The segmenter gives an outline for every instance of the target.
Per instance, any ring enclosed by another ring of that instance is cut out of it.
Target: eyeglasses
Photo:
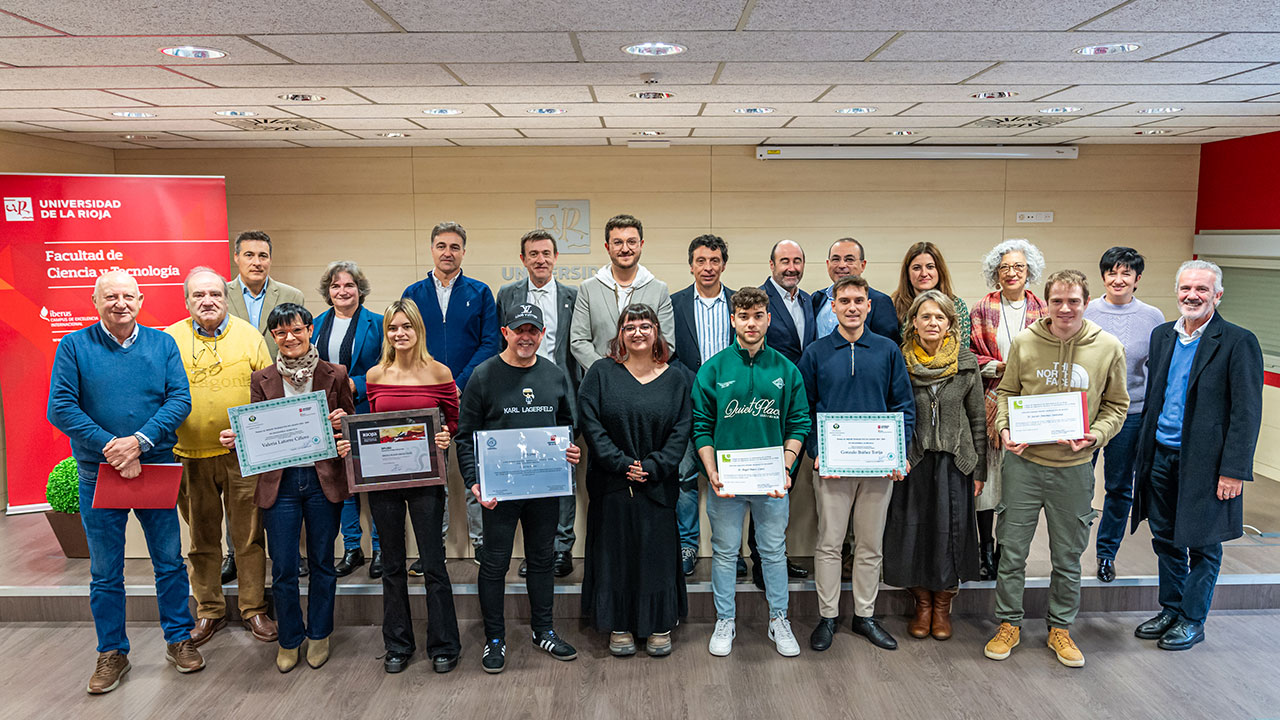
[[[653,332],[654,326],[650,322],[637,325],[627,325],[622,328],[622,333],[630,335],[641,334],[647,335]]]
[[[638,239],[630,238],[625,240],[619,239],[615,239],[608,242],[609,246],[616,249],[620,248],[624,246],[630,248],[635,248],[639,247],[641,241]]]
[[[1027,264],[1021,263],[1015,264],[1000,264],[997,269],[1000,274],[1007,274],[1011,272],[1017,274],[1022,274],[1026,272],[1028,268]]]
[[[196,341],[193,336],[192,343],[192,353],[191,382],[197,384],[221,372],[223,360],[216,349],[216,343],[206,343],[201,341],[199,350],[196,349]],[[212,363],[202,368],[200,363],[206,354],[211,355]]]

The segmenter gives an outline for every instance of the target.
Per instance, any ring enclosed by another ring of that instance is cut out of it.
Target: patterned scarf
[[[953,336],[948,335],[944,340],[936,355],[930,357],[917,340],[913,340],[908,348],[904,348],[903,352],[909,374],[921,380],[931,382],[955,375],[958,371],[958,358],[959,344]]]
[[[303,390],[313,377],[315,369],[319,361],[319,354],[314,343],[303,356],[295,359],[288,358],[281,352],[277,358],[276,367],[283,379],[297,390]]]

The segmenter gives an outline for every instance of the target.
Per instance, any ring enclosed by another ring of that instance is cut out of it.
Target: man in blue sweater
[[[80,511],[90,550],[91,568],[90,605],[98,638],[98,661],[87,687],[91,695],[113,691],[130,667],[125,623],[124,548],[128,510],[93,508],[99,464],[108,463],[127,479],[139,476],[142,463],[172,463],[177,428],[192,409],[188,383],[176,342],[165,333],[139,325],[136,320],[143,298],[135,280],[125,272],[114,271],[98,276],[92,296],[101,322],[66,335],[59,344],[53,364],[47,414],[49,422],[69,436],[79,472]],[[133,512],[143,528],[156,578],[156,596],[169,659],[182,674],[202,669],[205,662],[189,637],[195,624],[188,607],[189,581],[181,550],[181,540],[176,508],[137,510]]]
[[[466,230],[456,222],[440,222],[431,231],[431,249],[434,267],[425,278],[407,287],[401,296],[416,302],[426,327],[426,344],[432,356],[449,367],[457,385],[460,397],[475,368],[502,349],[495,299],[490,289],[484,282],[463,276],[461,265],[466,252]],[[478,565],[482,544],[482,527],[480,507],[467,492],[467,516],[469,533]],[[447,503],[442,528],[448,533],[449,519]],[[420,575],[420,564],[415,562],[409,571],[411,575]]]

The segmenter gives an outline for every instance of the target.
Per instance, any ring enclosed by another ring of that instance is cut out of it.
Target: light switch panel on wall
[[[1016,219],[1016,223],[1052,223],[1054,214],[1052,211],[1045,211],[1043,212],[1017,212]]]

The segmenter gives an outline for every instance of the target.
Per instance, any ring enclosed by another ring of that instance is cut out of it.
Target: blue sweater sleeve
[[[140,429],[143,435],[155,442],[162,437],[171,437],[190,413],[192,406],[188,378],[183,365],[179,349],[171,336],[161,333],[159,338],[163,344],[165,355],[165,391],[164,400],[160,408]]]
[[[473,372],[478,365],[498,353],[501,348],[501,339],[495,301],[492,293],[487,286],[482,286],[480,294],[480,342],[467,365],[457,374],[456,383],[460,388],[464,388]]]
[[[887,404],[889,412],[902,412],[904,416],[904,443],[906,447],[910,447],[913,432],[915,425],[915,403],[914,394],[905,362],[900,353],[894,352],[889,364],[890,369],[889,395]]]
[[[47,418],[52,425],[67,435],[74,444],[96,449],[100,457],[103,447],[113,439],[114,435],[101,427],[81,409],[79,371],[76,344],[80,337],[68,334],[59,344],[52,367],[47,412]],[[77,458],[90,461],[95,458]]]

